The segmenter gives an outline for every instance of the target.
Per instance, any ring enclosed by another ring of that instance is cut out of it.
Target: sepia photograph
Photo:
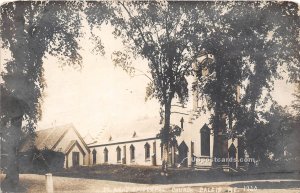
[[[87,0],[75,1],[36,1],[32,0],[24,1],[4,0],[0,5],[0,171],[0,193],[201,193],[300,193],[300,4],[292,1],[92,1]]]

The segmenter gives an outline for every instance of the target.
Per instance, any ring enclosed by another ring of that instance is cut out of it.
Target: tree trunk
[[[216,162],[215,158],[219,158],[220,157],[220,153],[219,149],[220,150],[218,141],[219,141],[218,131],[215,129],[214,130],[214,135],[213,150],[213,163],[212,163],[215,168],[218,164],[218,162]]]
[[[167,174],[168,163],[169,157],[168,148],[169,150],[169,141],[170,125],[171,107],[171,101],[165,104],[164,122],[163,133],[163,137],[162,141],[163,149],[163,153],[162,168],[162,172],[165,174]]]
[[[214,132],[213,153],[213,166],[217,166],[221,164],[222,162],[217,161],[217,159],[221,159],[228,156],[227,155],[228,149],[226,145],[227,145],[226,139],[223,135],[223,131],[225,131],[226,127],[226,115],[224,112],[224,108],[223,104],[225,100],[224,95],[224,81],[223,83],[224,77],[221,76],[224,74],[224,69],[223,65],[219,62],[223,60],[217,56],[219,55],[215,55],[217,63],[215,71],[216,73],[216,93],[218,93],[216,96],[215,102],[216,104],[214,110],[213,130]]]
[[[19,175],[18,158],[18,154],[19,144],[21,133],[22,120],[22,116],[18,117],[15,117],[11,119],[10,127],[8,132],[6,144],[6,150],[8,155],[7,160],[7,167],[6,176],[2,184],[2,188],[4,192],[19,192]]]
[[[213,146],[213,165],[214,167],[218,165],[218,164],[215,159],[215,158],[219,158],[220,156],[220,149],[218,141],[219,143],[219,134],[220,126],[219,122],[220,123],[219,119],[218,115],[219,117],[219,102],[217,102],[215,112],[215,116],[214,114],[215,118],[213,119],[215,119],[213,123],[213,133],[214,137]]]
[[[222,158],[226,158],[227,156],[228,149],[227,146],[228,145],[226,140],[228,139],[222,134],[218,134],[222,131],[222,127],[218,127],[220,128],[215,130],[214,135],[213,152],[213,166],[225,165],[223,164],[225,163],[221,162]]]
[[[221,112],[221,103],[219,98],[219,101],[216,101],[215,114],[213,125],[214,136],[213,149],[213,166],[215,167],[219,165],[221,163],[216,160],[222,158],[223,142],[222,136],[219,135],[219,133],[223,131],[223,128]]]
[[[255,98],[252,98],[250,109],[250,123],[249,128],[252,129],[254,128],[255,124],[255,114],[256,102],[256,98],[259,98],[257,97]],[[249,144],[249,140],[247,140],[247,146],[248,146],[247,150],[250,150],[246,152],[248,153],[250,158],[254,158],[254,156],[256,159],[257,155],[255,156],[254,153],[254,148],[253,150],[254,145],[253,144]],[[250,169],[254,168],[254,164],[253,162],[249,162],[249,169]],[[253,143],[252,141],[251,143]]]

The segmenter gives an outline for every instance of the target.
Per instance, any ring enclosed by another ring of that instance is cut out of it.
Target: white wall
[[[90,150],[92,152],[95,149],[97,152],[96,160],[96,164],[103,164],[104,162],[104,149],[107,148],[108,150],[108,164],[121,164],[124,157],[124,151],[123,147],[126,146],[126,164],[129,165],[152,165],[153,146],[153,142],[155,142],[156,148],[156,163],[157,165],[161,165],[161,150],[160,143],[161,143],[159,139],[155,140],[148,140],[137,142],[126,143],[114,145],[110,145],[98,147],[91,147]],[[145,150],[144,145],[148,142],[150,146],[150,158],[149,160],[145,160]],[[130,161],[130,147],[132,144],[135,148],[135,158],[134,162]],[[117,149],[118,145],[121,149],[121,163],[117,163]],[[90,158],[90,162],[92,165],[93,161],[93,154],[91,153]]]
[[[83,159],[81,163],[80,161],[80,165],[89,165],[89,153],[87,149],[86,149],[84,145],[79,138],[73,129],[69,129],[65,135],[54,150],[57,151],[59,151],[63,153],[67,153],[65,152],[64,152],[72,140],[77,140],[77,141],[85,153],[86,154],[84,158],[84,161]],[[70,158],[72,164],[72,159],[71,157],[68,157],[70,162]],[[68,165],[69,168],[72,165]],[[70,154],[69,156],[72,154],[70,152]],[[80,152],[79,149],[78,152]],[[81,155],[79,156],[84,156],[82,155]],[[81,158],[80,159],[81,161]],[[66,163],[66,160],[65,161]]]
[[[137,142],[123,143],[121,144],[92,147],[90,149],[91,152],[90,157],[90,163],[93,164],[93,158],[92,151],[95,149],[97,152],[96,164],[104,164],[104,149],[107,148],[108,150],[108,164],[122,164],[122,160],[124,157],[124,146],[126,146],[126,164],[129,165],[148,165],[148,166],[152,165],[153,146],[153,142],[156,142],[156,165],[162,165],[161,154],[161,148],[160,146],[161,142],[160,138],[155,140],[148,140]],[[194,142],[194,155],[197,157],[201,157],[202,162],[198,160],[196,163],[196,167],[201,167],[206,168],[211,166],[213,161],[213,150],[214,138],[212,134],[210,136],[210,156],[205,156],[201,155],[201,134],[200,130],[206,122],[200,119],[196,120],[192,123],[185,124],[184,129],[180,137],[177,138],[179,146],[183,140],[188,147],[188,165],[190,166],[192,165],[191,146],[191,142]],[[145,160],[145,150],[144,146],[147,141],[150,145],[150,160]],[[134,162],[130,162],[130,149],[131,143],[135,148],[135,158]],[[121,148],[121,162],[117,163],[117,152],[116,150],[118,146]],[[237,148],[237,140],[232,141],[231,138],[228,142],[228,149],[232,142]]]
[[[188,157],[188,164],[190,167],[192,163],[191,150],[191,142],[194,142],[194,155],[197,157],[209,157],[201,155],[201,135],[200,130],[204,125],[209,123],[209,114],[200,114],[199,118],[194,117],[196,118],[190,122],[190,115],[179,115],[173,116],[173,123],[179,125],[179,121],[182,116],[184,119],[183,130],[180,137],[177,138],[178,144],[179,146],[183,140],[189,148]],[[199,166],[210,166],[212,165],[212,161],[208,159],[204,159],[206,160],[200,162],[196,162],[198,167]],[[210,135],[210,155],[212,158],[213,152],[213,142],[214,140],[213,135]]]

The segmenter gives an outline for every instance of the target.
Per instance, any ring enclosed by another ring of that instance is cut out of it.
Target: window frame
[[[96,149],[93,149],[92,153],[93,155],[93,164],[94,166],[97,162],[97,153]]]
[[[147,141],[145,145],[144,144],[145,152],[145,159],[146,161],[150,161],[151,157],[150,148],[151,148],[149,143]]]
[[[118,145],[116,149],[117,153],[117,163],[121,163],[121,149]]]
[[[210,130],[207,125],[205,125],[201,128],[200,133],[200,142],[201,140],[200,146],[201,144],[200,150],[201,156],[205,156],[210,157],[211,155],[210,150],[211,152],[210,141],[211,143],[210,138]]]
[[[108,160],[108,154],[109,152],[107,148],[105,146],[104,151],[104,163],[108,163],[109,158]]]
[[[130,161],[131,163],[135,162],[135,148],[131,143],[130,150]]]

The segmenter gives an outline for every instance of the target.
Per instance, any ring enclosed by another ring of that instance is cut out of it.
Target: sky
[[[131,77],[121,69],[114,66],[111,60],[111,54],[115,49],[120,49],[121,41],[115,40],[111,34],[111,28],[104,28],[101,36],[105,49],[106,54],[103,56],[91,54],[90,50],[94,47],[87,36],[80,41],[82,48],[81,54],[83,58],[82,69],[75,69],[72,67],[62,67],[56,58],[49,56],[44,60],[45,76],[47,87],[45,93],[44,101],[42,105],[42,119],[39,123],[39,128],[46,128],[64,124],[73,123],[76,128],[83,136],[89,133],[93,135],[102,130],[109,130],[113,128],[119,129],[123,124],[127,124],[135,120],[142,119],[149,117],[158,116],[159,105],[154,99],[145,103],[145,89],[148,79],[144,76],[139,76]],[[139,60],[135,63],[143,63],[143,61]]]

